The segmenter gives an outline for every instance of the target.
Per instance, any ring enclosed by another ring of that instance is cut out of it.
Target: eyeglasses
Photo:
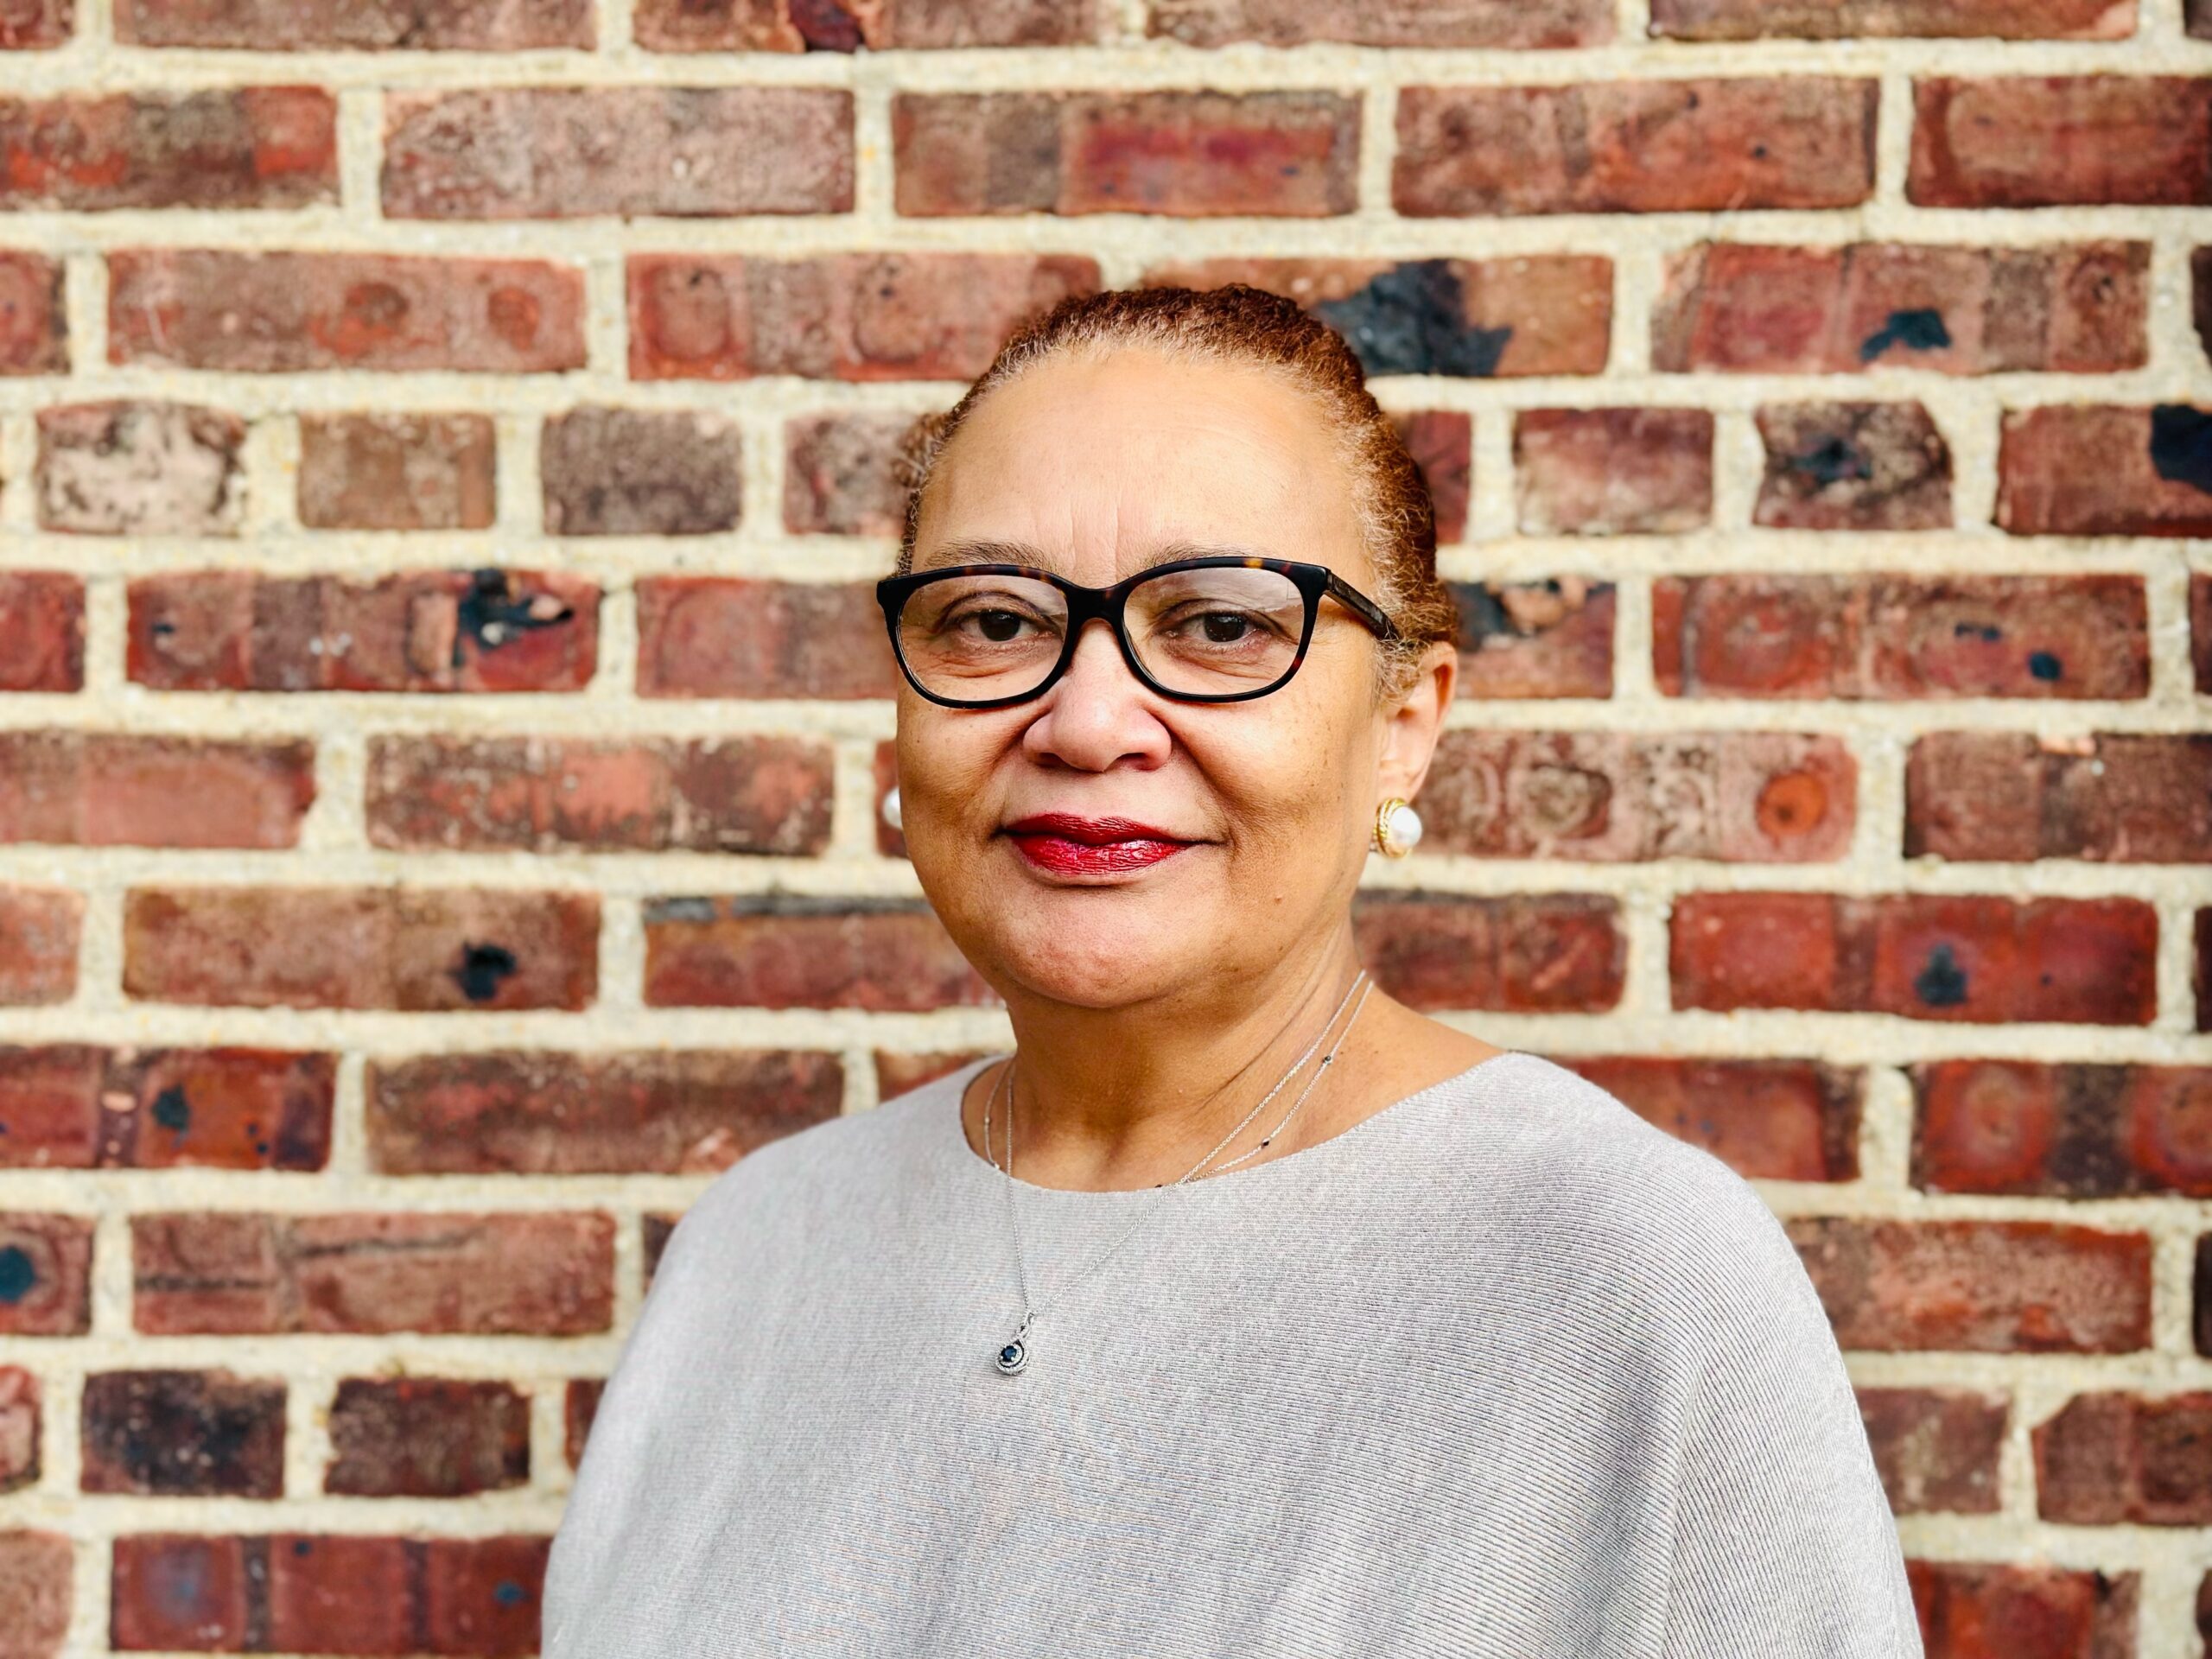
[[[1304,660],[1324,594],[1334,597],[1382,640],[1399,637],[1382,607],[1324,565],[1255,556],[1212,555],[1161,563],[1109,587],[1086,587],[1041,569],[1012,563],[963,564],[882,579],[875,588],[900,669],[918,693],[939,705],[968,709],[1002,708],[1039,696],[1065,671],[1084,626],[1094,617],[1109,624],[1132,673],[1155,693],[1181,701],[1224,703],[1262,696],[1285,685]]]

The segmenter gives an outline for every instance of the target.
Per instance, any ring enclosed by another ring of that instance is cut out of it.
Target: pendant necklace
[[[1156,1184],[1155,1187],[1180,1188],[1192,1180],[1291,1080],[1313,1056],[1357,990],[1359,999],[1332,1046],[1281,1120],[1255,1146],[1212,1173],[1219,1173],[1255,1155],[1281,1133],[1335,1060],[1374,987],[1363,968],[1356,976],[1319,1033],[1278,1081],[1211,1150],[1175,1182]],[[1025,1311],[1016,1332],[995,1352],[994,1362],[1000,1373],[1011,1376],[1023,1370],[1029,1356],[1027,1335],[1040,1307],[1030,1298],[1013,1194],[1014,1115],[1012,1081],[1015,1057],[1009,1056],[1004,1072],[986,1098],[982,1123],[987,1159],[997,1166],[991,1139],[992,1104],[1004,1086],[1007,1104],[1007,1160],[1003,1166],[1007,1211]],[[1141,1213],[1083,1272],[1096,1268],[1128,1239],[1144,1218]]]

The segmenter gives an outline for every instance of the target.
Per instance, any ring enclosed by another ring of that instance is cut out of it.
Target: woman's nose
[[[1026,734],[1025,745],[1033,754],[1049,755],[1083,769],[1101,770],[1129,755],[1153,761],[1166,757],[1173,740],[1148,704],[1148,694],[1124,659],[1109,625],[1093,618],[1084,624],[1065,672],[1048,694],[1046,709]]]

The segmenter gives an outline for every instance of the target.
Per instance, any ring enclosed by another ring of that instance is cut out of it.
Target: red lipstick
[[[1159,862],[1194,844],[1153,826],[1120,817],[1086,818],[1058,812],[1027,816],[1003,827],[1021,855],[1039,869],[1059,874],[1101,874],[1137,870]]]

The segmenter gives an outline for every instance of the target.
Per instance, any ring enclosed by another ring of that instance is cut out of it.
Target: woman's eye
[[[998,608],[977,608],[952,618],[951,626],[957,629],[970,629],[986,641],[995,643],[1007,643],[1018,638],[1025,626],[1031,625],[1032,619],[1014,611]]]
[[[1185,642],[1211,645],[1250,644],[1257,635],[1268,630],[1265,620],[1246,611],[1226,609],[1187,612],[1167,623],[1166,632],[1180,636]]]

